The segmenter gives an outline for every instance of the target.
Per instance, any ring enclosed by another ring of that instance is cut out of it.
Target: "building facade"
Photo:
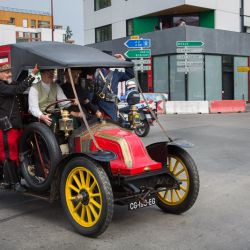
[[[195,100],[250,99],[249,72],[239,72],[238,67],[243,66],[248,67],[250,54],[250,12],[250,0],[205,0],[201,1],[193,0],[171,0],[167,1],[157,0],[153,1],[147,0],[84,0],[85,22],[85,44],[104,50],[109,50],[114,53],[121,52],[125,53],[127,49],[123,44],[130,36],[137,35],[144,38],[150,38],[152,42],[151,53],[151,70],[138,73],[141,86],[145,92],[161,92],[168,93],[171,100]],[[177,51],[176,41],[191,41],[204,41],[203,51],[199,54],[196,53],[196,57],[200,55],[203,67],[199,70],[184,72],[178,70],[179,59],[180,55]],[[185,20],[185,25],[181,28],[181,20]]]
[[[18,42],[46,41],[52,41],[52,19],[51,14],[47,12],[18,9],[4,7],[0,7],[0,45],[10,44]],[[66,31],[60,26],[54,26],[54,40],[63,43]]]

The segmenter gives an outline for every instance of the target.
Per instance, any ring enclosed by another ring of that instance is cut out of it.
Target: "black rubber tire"
[[[150,126],[147,120],[145,119],[140,121],[144,124],[142,125],[144,126],[137,128],[136,127],[134,131],[137,136],[142,137],[146,137],[148,134],[150,130]]]
[[[156,200],[156,202],[157,206],[163,210],[163,211],[168,213],[179,214],[184,212],[190,209],[194,204],[198,196],[200,183],[198,171],[195,163],[191,156],[188,153],[188,152],[181,148],[175,145],[168,145],[168,154],[173,156],[177,156],[185,165],[186,168],[189,176],[189,190],[186,197],[180,204],[176,205],[171,205],[165,204],[162,200],[161,201],[157,195]]]
[[[22,175],[27,182],[30,188],[35,191],[45,191],[49,189],[52,182],[57,165],[62,158],[62,156],[60,148],[54,134],[48,126],[42,123],[35,122],[28,125],[25,129],[20,141],[19,146],[19,152],[22,153],[27,152],[28,148],[27,141],[34,133],[38,134],[40,139],[41,139],[43,144],[42,153],[47,152],[47,155],[41,155],[46,158],[51,162],[48,175],[42,182],[37,182],[35,178],[30,175],[27,168],[28,164],[32,163],[32,159],[25,154],[24,159],[21,163],[21,169]],[[36,171],[40,171],[38,168]]]
[[[102,167],[97,163],[90,159],[86,157],[78,157],[70,160],[67,164],[64,169],[61,177],[60,190],[61,202],[64,210],[70,222],[77,231],[82,235],[90,237],[96,237],[101,234],[106,230],[110,223],[112,219],[114,207],[113,193],[111,185],[108,177],[106,173]],[[83,167],[89,171],[95,178],[99,186],[99,190],[101,194],[102,198],[102,209],[100,213],[100,217],[94,225],[90,227],[85,227],[79,224],[73,217],[71,213],[67,204],[66,197],[66,187],[67,179],[71,172],[78,167]]]

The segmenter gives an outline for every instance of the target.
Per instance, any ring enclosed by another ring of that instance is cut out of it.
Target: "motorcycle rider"
[[[121,101],[123,101],[127,102],[128,105],[126,107],[119,109],[119,112],[125,113],[129,113],[131,105],[134,105],[140,102],[140,94],[138,90],[136,88],[136,84],[134,80],[128,80],[126,83],[126,90],[125,95],[120,97]]]

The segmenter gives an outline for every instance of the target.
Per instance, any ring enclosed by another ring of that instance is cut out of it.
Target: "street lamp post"
[[[53,7],[53,0],[51,0],[51,22],[52,36],[52,41],[54,41],[54,22]]]

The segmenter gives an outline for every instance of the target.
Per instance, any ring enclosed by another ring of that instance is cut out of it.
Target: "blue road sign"
[[[124,44],[126,47],[131,48],[150,48],[151,46],[151,39],[131,39],[127,40]]]

